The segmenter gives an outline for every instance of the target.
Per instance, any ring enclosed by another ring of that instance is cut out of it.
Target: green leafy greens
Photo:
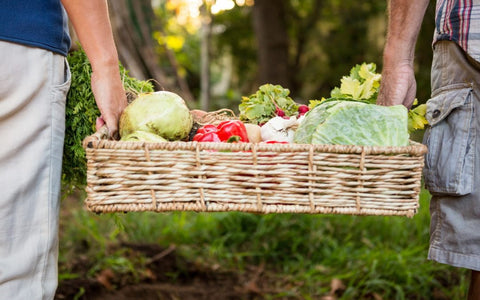
[[[266,84],[259,87],[258,91],[248,97],[242,97],[242,101],[239,105],[239,110],[240,112],[239,117],[242,121],[254,124],[263,124],[277,115],[278,110],[282,110],[286,116],[295,116],[298,112],[298,106],[293,99],[288,96],[290,92],[289,90],[284,88],[279,85]]]
[[[332,90],[328,99],[310,100],[309,106],[310,110],[296,132],[293,140],[297,143],[330,144],[380,146],[408,146],[409,133],[417,129],[423,129],[427,122],[425,118],[425,105],[420,105],[409,111],[404,105],[387,106],[376,105],[381,79],[381,74],[376,73],[376,65],[372,63],[364,63],[351,68],[349,76],[342,76],[340,87],[336,87]]]
[[[342,76],[340,87],[335,87],[330,94],[330,98],[323,98],[320,100],[309,100],[309,108],[312,109],[326,101],[335,101],[339,100],[358,101],[371,104],[375,104],[377,99],[381,80],[381,74],[376,73],[376,65],[373,63],[362,63],[354,66],[350,71],[349,76]],[[417,105],[417,100],[415,100],[412,109],[408,110],[408,132],[411,133],[416,130],[423,129],[428,123],[425,117],[426,111],[426,104]]]
[[[422,104],[417,106],[417,101],[415,101],[413,105],[416,106],[408,111],[408,128],[409,132],[412,132],[418,129],[424,129],[425,125],[429,124],[425,117],[426,113],[426,108],[427,110],[426,104]]]
[[[376,66],[373,62],[368,64],[364,63],[363,64],[354,66],[350,72],[350,76],[342,76],[340,87],[335,87],[331,92],[331,98],[343,98],[364,101],[368,103],[375,103],[378,93],[378,89],[380,86],[381,74],[376,74]]]
[[[72,52],[68,55],[67,59],[70,66],[72,77],[71,86],[67,96],[66,107],[66,122],[62,172],[62,186],[65,192],[71,191],[75,188],[83,188],[86,184],[86,159],[85,152],[82,146],[83,139],[95,132],[95,127],[96,119],[100,114],[91,89],[90,80],[92,71],[91,66],[84,51],[81,49]],[[123,84],[129,98],[135,97],[137,94],[145,92],[153,92],[153,83],[146,81],[141,81],[128,76],[128,71],[119,63],[120,71],[122,76]]]

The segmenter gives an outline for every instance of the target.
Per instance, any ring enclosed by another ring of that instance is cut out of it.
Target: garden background
[[[429,233],[429,193],[422,189],[419,212],[413,218],[399,217],[285,214],[260,215],[241,213],[194,213],[190,212],[109,214],[97,215],[86,211],[82,204],[85,194],[81,187],[73,189],[65,187],[61,208],[61,220],[58,299],[381,299],[465,299],[468,280],[467,271],[427,261]],[[296,102],[307,104],[309,100],[325,98],[355,64],[374,62],[379,73],[382,67],[382,50],[386,35],[387,1],[314,0],[117,0],[109,3],[112,22],[121,63],[133,78],[152,82],[155,88],[173,91],[181,95],[191,109],[214,110],[227,107],[237,112],[242,97],[252,94],[264,83],[279,84],[290,90],[290,95]],[[425,103],[430,93],[429,78],[435,7],[432,1],[427,12],[417,45],[415,67],[418,88],[417,97],[420,103]],[[423,137],[421,132],[412,138],[418,141]],[[79,50],[76,43],[71,51]]]

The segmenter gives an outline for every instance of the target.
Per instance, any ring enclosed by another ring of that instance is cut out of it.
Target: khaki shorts
[[[430,151],[426,154],[424,173],[425,185],[432,195],[430,206],[431,218],[429,259],[454,266],[476,270],[480,270],[480,63],[467,56],[454,42],[441,41],[434,44],[434,54],[432,68],[432,97],[427,103],[427,116],[430,126],[425,133],[424,142]]]
[[[53,299],[57,285],[58,231],[60,184],[65,123],[65,98],[70,85],[70,75],[65,57],[45,50],[0,41],[0,129],[1,144],[0,153],[0,299]]]

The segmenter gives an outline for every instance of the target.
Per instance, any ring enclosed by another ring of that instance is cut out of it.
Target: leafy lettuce
[[[376,73],[376,65],[373,63],[363,63],[363,64],[354,66],[350,71],[350,76],[342,76],[340,87],[335,87],[331,92],[331,98],[344,98],[363,101],[375,104],[381,79],[381,74]]]
[[[315,107],[305,115],[305,119],[301,123],[296,132],[294,138],[294,143],[331,144],[376,146],[405,146],[409,144],[408,121],[408,109],[402,105],[392,106],[386,107],[359,101],[337,100],[331,101],[325,101]]]

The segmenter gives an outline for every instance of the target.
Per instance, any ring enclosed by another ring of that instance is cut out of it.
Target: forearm
[[[66,10],[80,42],[90,61],[94,72],[102,69],[106,67],[114,67],[118,69],[118,57],[114,41],[108,14],[108,8],[106,0],[61,0]]]
[[[388,10],[389,16],[387,38],[384,53],[384,63],[404,63],[413,64],[415,47],[422,22],[430,0],[390,0]]]
[[[402,104],[408,108],[411,107],[416,95],[416,84],[413,64],[414,60],[415,46],[429,0],[390,0],[388,10],[389,16],[387,38],[383,54],[383,63],[382,80],[379,93],[377,100],[377,104],[384,105],[397,105]]]
[[[106,0],[61,0],[73,25],[80,42],[92,66],[92,74],[91,83],[92,89],[96,102],[101,114],[97,127],[97,129],[105,123],[112,137],[117,137],[118,129],[118,121],[127,103],[126,97],[120,75],[118,56],[115,45],[108,12],[108,8]]]

